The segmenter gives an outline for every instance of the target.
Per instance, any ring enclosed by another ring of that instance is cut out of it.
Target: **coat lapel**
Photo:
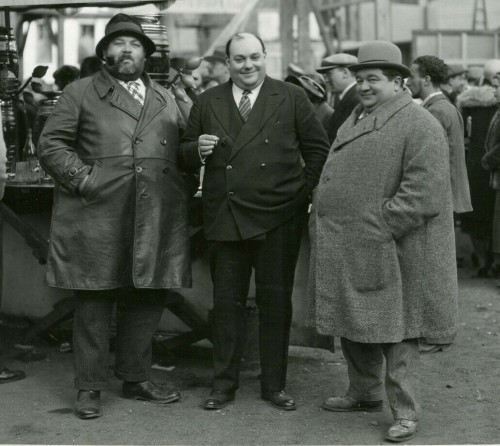
[[[333,150],[338,151],[346,144],[358,138],[363,135],[378,129],[382,128],[385,123],[396,113],[402,108],[412,102],[410,95],[405,91],[396,96],[367,116],[358,121],[358,117],[361,113],[363,109],[361,103],[356,107],[339,131],[333,145]]]
[[[264,125],[276,110],[280,104],[284,99],[284,97],[279,91],[275,89],[273,82],[270,78],[266,77],[263,83],[256,101],[246,121],[236,139],[234,144],[230,159],[234,157],[239,150],[240,150],[258,134]]]
[[[240,132],[242,127],[242,121],[235,103],[232,91],[232,86],[231,82],[227,82],[221,90],[219,94],[210,100],[210,106],[214,115],[229,136],[234,142]]]
[[[155,84],[150,81],[149,77],[145,73],[146,96],[140,117],[136,132],[137,133],[141,132],[146,125],[163,109],[167,106],[167,102],[158,89],[159,87]],[[137,102],[133,97],[132,99]]]

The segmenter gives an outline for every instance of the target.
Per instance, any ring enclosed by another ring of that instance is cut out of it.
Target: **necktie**
[[[134,98],[135,99],[139,102],[142,107],[144,103],[144,98],[142,94],[139,91],[139,83],[135,81],[129,81],[131,82],[127,82],[127,89]]]
[[[251,110],[251,104],[250,100],[247,95],[251,93],[251,91],[249,90],[244,90],[239,105],[239,112],[244,121],[246,121]]]

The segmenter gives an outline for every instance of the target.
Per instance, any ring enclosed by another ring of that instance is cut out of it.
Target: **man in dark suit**
[[[327,126],[327,130],[330,146],[335,139],[338,130],[359,102],[355,88],[356,82],[354,74],[346,66],[356,64],[359,60],[354,56],[343,53],[339,53],[327,57],[321,61],[321,66],[316,71],[324,76],[327,85],[330,91],[335,97],[333,104],[334,112]]]
[[[181,153],[185,162],[196,168],[204,163],[203,196],[205,234],[211,245],[210,256],[213,285],[213,310],[214,376],[211,393],[204,403],[204,409],[220,409],[233,400],[238,383],[245,323],[246,303],[252,267],[255,271],[256,299],[259,310],[261,377],[261,397],[283,410],[295,409],[295,401],[285,392],[288,346],[292,312],[291,296],[294,282],[294,274],[309,197],[317,183],[328,152],[327,136],[309,100],[301,87],[266,77],[266,52],[262,40],[254,34],[241,33],[228,40],[226,54],[231,80],[205,92],[194,103],[181,145]]]

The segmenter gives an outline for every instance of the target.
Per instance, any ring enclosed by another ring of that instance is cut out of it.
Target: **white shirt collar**
[[[244,90],[239,87],[233,82],[232,85],[232,91],[235,102],[238,107],[243,94]],[[263,82],[258,85],[258,86],[251,90],[251,93],[248,94],[248,98],[250,99],[252,109],[258,96],[263,83]]]

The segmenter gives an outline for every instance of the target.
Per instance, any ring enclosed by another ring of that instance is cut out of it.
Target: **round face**
[[[122,74],[140,76],[144,70],[145,56],[145,51],[142,42],[134,36],[119,36],[111,40],[107,47],[103,52],[107,63],[115,72]]]
[[[423,90],[425,82],[426,82],[425,78],[420,75],[419,68],[415,63],[410,66],[410,75],[407,80],[406,85],[411,92],[413,97],[419,99],[425,99]]]
[[[365,112],[370,113],[380,106],[394,97],[401,91],[402,80],[399,76],[392,80],[389,80],[384,74],[381,69],[375,68],[368,68],[360,70],[356,73],[357,91]]]
[[[235,37],[232,41],[229,50],[229,56],[227,61],[231,78],[238,87],[244,90],[250,90],[256,87],[262,83],[266,75],[266,55],[259,40],[255,36],[248,34],[242,34],[243,38]]]
[[[346,74],[347,69],[340,67],[336,67],[324,73],[323,75],[325,82],[329,89],[333,93],[338,94],[342,93],[347,86],[349,76],[347,72]]]

